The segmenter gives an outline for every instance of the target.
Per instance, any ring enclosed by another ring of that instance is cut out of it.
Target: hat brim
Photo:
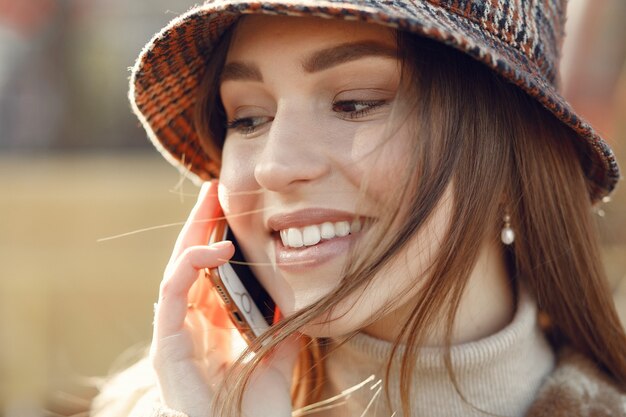
[[[146,130],[150,139],[167,160],[195,182],[207,180],[219,175],[219,166],[207,156],[199,142],[193,122],[196,91],[213,47],[222,34],[243,14],[263,14],[293,16],[307,16],[368,22],[407,31],[442,42],[471,56],[519,87],[539,102],[557,118],[572,129],[588,150],[581,158],[585,174],[589,180],[591,201],[596,202],[613,191],[620,177],[619,168],[612,150],[587,122],[577,115],[536,63],[528,58],[522,50],[512,46],[486,28],[458,13],[434,5],[429,2],[414,2],[402,5],[397,2],[372,2],[301,0],[279,1],[227,1],[211,2],[196,7],[172,21],[145,46],[132,70],[129,97],[134,111]]]

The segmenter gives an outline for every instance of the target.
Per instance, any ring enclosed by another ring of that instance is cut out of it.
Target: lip
[[[326,222],[332,222],[347,221],[352,222],[357,217],[355,213],[340,210],[321,208],[307,208],[289,213],[277,214],[270,217],[267,221],[267,226],[270,231],[278,231],[290,228],[304,227],[304,226],[320,224]],[[360,216],[360,220],[364,221],[365,217]]]
[[[323,241],[313,246],[297,248],[291,248],[283,246],[281,239],[274,233],[274,239],[276,262],[277,267],[285,272],[296,273],[303,272],[315,268],[348,251],[350,247],[361,236],[362,232],[359,232],[342,237],[337,237],[329,240]]]
[[[363,216],[357,216],[355,213],[341,210],[322,208],[307,208],[288,213],[282,213],[271,216],[266,223],[274,240],[275,255],[277,267],[286,272],[295,273],[303,272],[319,266],[342,254],[347,253],[350,248],[366,231],[368,224],[373,219]],[[278,232],[285,229],[320,224],[327,222],[352,221],[358,217],[362,225],[361,231],[344,236],[322,241],[316,245],[293,248],[283,246],[282,241]]]

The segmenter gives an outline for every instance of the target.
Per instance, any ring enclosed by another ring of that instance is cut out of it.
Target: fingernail
[[[228,247],[232,245],[232,242],[227,240],[225,241],[223,241],[217,242],[211,245],[211,248],[216,249],[223,249]]]

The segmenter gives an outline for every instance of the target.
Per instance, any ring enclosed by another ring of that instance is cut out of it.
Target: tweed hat
[[[196,92],[214,46],[222,34],[243,14],[257,14],[300,16],[314,16],[327,19],[340,19],[372,23],[407,31],[442,42],[471,56],[526,92],[573,130],[573,139],[585,143],[580,159],[588,180],[591,200],[597,202],[614,189],[621,174],[612,150],[590,125],[578,116],[558,92],[558,63],[564,32],[566,0],[294,0],[270,1],[209,0],[176,18],[151,39],[142,51],[132,71],[129,96],[133,108],[153,143],[166,159],[194,181],[206,180],[219,176],[219,166],[202,149],[193,123]]]

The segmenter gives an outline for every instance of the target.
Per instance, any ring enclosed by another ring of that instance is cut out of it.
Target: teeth
[[[289,246],[296,248],[302,247],[304,245],[303,241],[302,232],[297,228],[292,228],[288,229],[287,237]]]
[[[287,247],[298,248],[305,246],[312,246],[320,242],[322,239],[327,240],[336,237],[344,237],[351,233],[357,233],[363,228],[359,219],[356,219],[351,223],[347,221],[342,221],[333,223],[329,222],[325,222],[320,225],[312,225],[301,228],[292,228],[281,230],[280,235],[283,246]]]
[[[350,223],[346,221],[341,221],[343,222],[339,222],[335,223],[335,232],[337,236],[342,237],[347,236],[350,232]]]
[[[360,231],[362,226],[360,221],[358,218],[354,220],[350,226],[350,233],[356,233]]]
[[[335,228],[332,222],[326,222],[321,225],[321,237],[324,239],[331,239],[335,237]]]
[[[286,246],[288,245],[288,230],[286,229],[284,229],[280,231],[280,235],[283,245]]]
[[[319,227],[314,225],[315,226],[308,226],[304,228],[303,233],[303,242],[305,246],[309,246],[317,244],[321,239],[321,233]]]

